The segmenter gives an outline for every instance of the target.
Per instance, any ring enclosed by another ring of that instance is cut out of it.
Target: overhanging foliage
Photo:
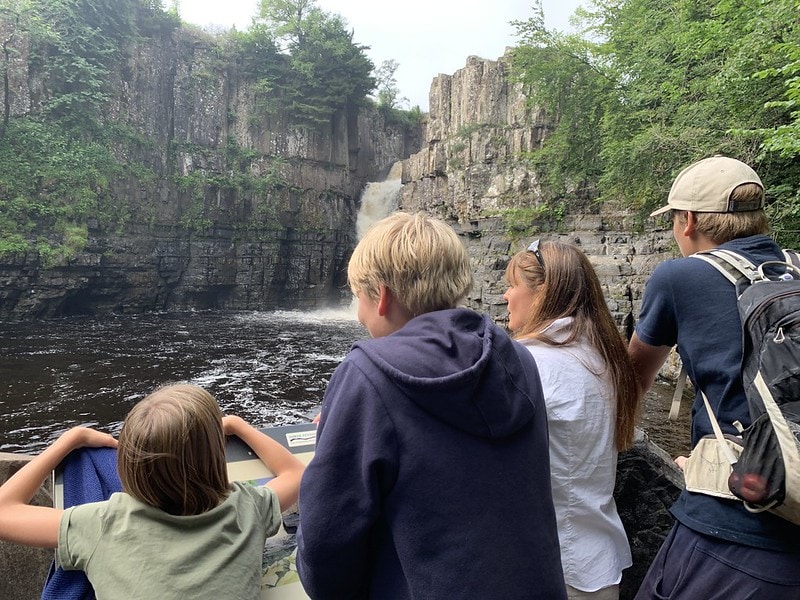
[[[782,244],[800,246],[800,234],[796,225],[800,204],[800,77],[799,0],[666,0],[596,0],[588,10],[577,11],[578,33],[565,34],[545,29],[540,4],[535,7],[533,18],[515,23],[521,44],[514,52],[514,75],[526,86],[531,102],[547,110],[556,127],[535,160],[548,178],[554,197],[575,186],[592,186],[599,201],[612,202],[646,212],[664,201],[673,177],[687,163],[717,153],[733,156],[755,166],[764,180],[770,196],[774,231]]]

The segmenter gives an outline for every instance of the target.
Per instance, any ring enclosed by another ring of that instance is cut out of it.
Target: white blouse
[[[617,451],[614,442],[614,430],[616,414],[613,384],[601,358],[584,338],[566,347],[554,347],[535,340],[522,340],[537,362],[543,388],[548,417],[552,491],[557,521],[565,583],[581,591],[592,592],[620,582],[623,569],[632,565],[630,549],[613,497],[616,473]],[[574,320],[570,317],[556,320],[546,331],[554,340],[565,339]]]

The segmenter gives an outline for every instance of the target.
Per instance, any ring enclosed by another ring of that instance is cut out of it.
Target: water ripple
[[[135,403],[161,384],[185,380],[202,386],[214,394],[225,412],[239,415],[257,425],[278,425],[308,420],[317,409],[329,377],[354,341],[367,335],[352,313],[346,310],[303,313],[293,311],[224,313],[211,311],[69,318],[33,323],[0,323],[0,451],[39,452],[69,426],[88,425],[117,434],[125,414]]]

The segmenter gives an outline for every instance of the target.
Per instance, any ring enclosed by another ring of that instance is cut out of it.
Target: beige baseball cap
[[[748,202],[735,202],[729,199],[733,190],[743,184],[756,183],[763,189],[763,184],[755,171],[751,167],[738,160],[718,155],[694,163],[682,170],[672,184],[667,205],[651,213],[650,217],[659,215],[673,209],[697,212],[715,212],[719,213],[757,210],[763,208],[764,202],[763,194],[760,200]]]

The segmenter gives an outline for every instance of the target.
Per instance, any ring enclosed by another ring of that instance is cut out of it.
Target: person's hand
[[[683,456],[679,456],[674,459],[674,463],[678,466],[679,469],[684,470],[684,467],[687,460],[687,457]]]
[[[321,417],[321,413],[319,413],[312,419],[312,423],[318,425]]]
[[[109,434],[85,427],[74,427],[66,432],[63,436],[68,439],[70,446],[74,449],[86,447],[108,447],[115,448],[118,446],[118,442],[114,437]]]
[[[228,416],[223,416],[222,421],[223,433],[227,436],[232,435],[236,435],[237,431],[241,431],[241,427],[247,423],[240,417],[233,415]]]
[[[111,434],[104,433],[90,428],[78,426],[71,429],[64,435],[71,435],[74,448],[93,447],[106,447],[117,448],[118,442]]]

